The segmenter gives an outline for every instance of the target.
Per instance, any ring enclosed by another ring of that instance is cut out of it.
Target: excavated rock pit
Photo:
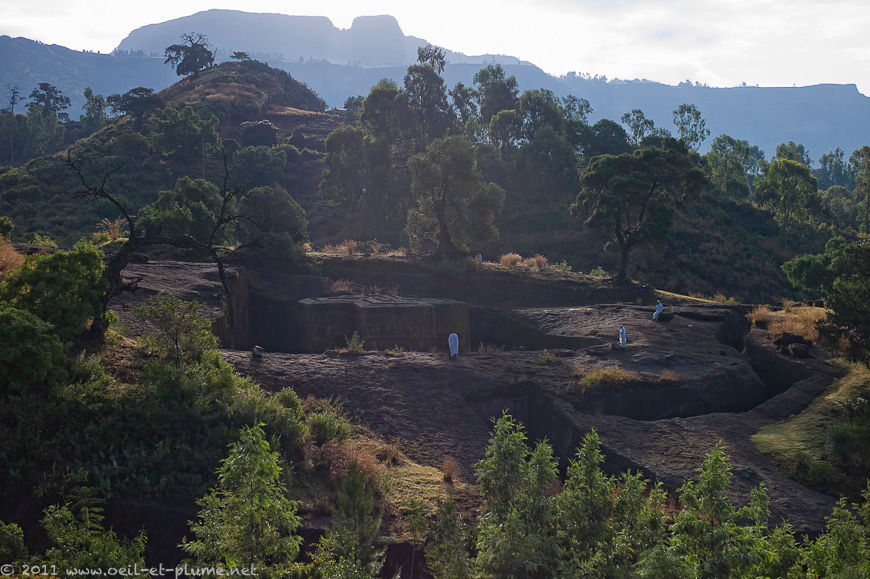
[[[467,311],[469,339],[462,339],[475,351],[483,341],[485,348],[448,360],[445,343],[437,353],[416,351],[351,354],[338,351],[302,354],[269,352],[256,361],[246,351],[224,350],[224,356],[239,370],[273,392],[289,386],[301,394],[341,399],[358,420],[401,447],[413,460],[439,468],[446,456],[459,460],[459,476],[471,481],[474,463],[482,457],[489,437],[492,418],[507,410],[525,423],[532,439],[548,437],[565,465],[585,433],[594,428],[599,432],[610,472],[636,468],[673,491],[694,474],[706,454],[721,440],[734,470],[733,494],[743,501],[760,481],[767,483],[774,519],[789,519],[801,533],[821,530],[834,500],[787,479],[749,440],[759,428],[800,411],[831,382],[837,373],[823,361],[823,353],[811,347],[809,360],[782,357],[761,330],[749,330],[744,307],[669,304],[661,321],[652,322],[652,306],[593,304],[573,307],[521,308],[471,303]],[[211,266],[166,263],[131,266],[129,274],[146,274],[140,293],[118,299],[115,308],[127,324],[132,306],[154,293],[169,292],[206,302],[220,329],[219,284]],[[223,343],[245,348],[276,320],[293,320],[276,314],[287,304],[307,299],[301,293],[315,294],[322,281],[312,276],[290,284],[287,293],[257,298],[255,292],[234,293],[236,333]],[[580,378],[603,368],[618,368],[629,375],[625,381],[584,389]],[[623,350],[615,341],[619,323],[627,327],[628,345]],[[277,342],[288,331],[271,329]]]

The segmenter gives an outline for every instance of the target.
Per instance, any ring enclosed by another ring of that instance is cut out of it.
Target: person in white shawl
[[[448,342],[450,354],[450,359],[454,358],[458,356],[459,350],[459,336],[455,333],[451,333],[448,338]]]
[[[657,321],[663,310],[663,306],[660,300],[657,300],[656,308],[652,319],[655,321]]]

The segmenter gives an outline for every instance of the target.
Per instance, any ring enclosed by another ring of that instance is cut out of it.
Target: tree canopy
[[[164,63],[174,67],[178,76],[186,76],[191,75],[195,77],[200,71],[214,65],[215,53],[210,50],[207,38],[203,33],[189,32],[180,36],[182,43],[168,46],[164,52],[165,59]]]
[[[449,136],[432,142],[424,153],[417,155],[410,160],[412,179],[411,190],[416,206],[409,211],[407,230],[413,246],[419,250],[427,240],[433,243],[436,255],[444,257],[454,256],[461,251],[467,251],[469,241],[490,239],[499,233],[495,225],[495,217],[501,209],[504,198],[504,191],[495,184],[484,181],[476,165],[471,143],[461,136]]]
[[[706,178],[685,146],[680,142],[669,138],[664,140],[662,147],[642,147],[633,152],[616,155],[602,155],[594,158],[581,175],[582,188],[572,208],[573,212],[585,220],[586,225],[604,231],[622,249],[618,278],[628,280],[629,253],[632,248],[660,237],[670,230],[674,208],[696,196],[706,183]]]

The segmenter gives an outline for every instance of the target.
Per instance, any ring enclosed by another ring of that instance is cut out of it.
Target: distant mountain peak
[[[368,67],[407,66],[416,60],[418,47],[428,44],[425,39],[405,35],[396,18],[390,14],[357,16],[349,29],[339,29],[326,16],[299,16],[271,13],[254,13],[235,10],[211,9],[165,22],[143,26],[131,32],[117,47],[115,51],[161,55],[165,47],[177,42],[181,34],[193,31],[205,33],[220,60],[227,58],[235,51],[244,51],[254,58],[271,62],[312,61]],[[445,50],[448,62],[483,62],[482,58]],[[520,64],[515,57],[494,57],[497,62]]]
[[[396,34],[404,36],[404,34],[397,19],[391,15],[366,15],[354,17],[350,30],[360,32],[368,32],[372,31],[379,32],[386,32],[390,34]]]

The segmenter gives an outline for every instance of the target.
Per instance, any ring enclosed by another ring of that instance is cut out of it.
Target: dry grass
[[[448,457],[444,459],[442,465],[441,470],[444,482],[452,483],[459,466],[457,461],[454,458]]]
[[[544,350],[539,356],[536,360],[536,363],[540,365],[545,365],[556,364],[561,362],[560,358],[555,355],[547,350]]]
[[[515,267],[521,263],[523,258],[519,254],[513,253],[507,253],[500,256],[499,260],[502,265],[509,267]]]
[[[793,306],[787,311],[779,312],[767,323],[768,337],[773,340],[786,333],[798,335],[811,342],[815,342],[819,336],[817,323],[825,319],[827,314],[823,308],[809,307],[804,306],[798,307]]]
[[[617,367],[600,367],[582,376],[579,381],[581,393],[600,388],[618,385],[624,383],[634,381],[640,379],[640,374]],[[575,373],[580,373],[575,368]]]
[[[333,484],[337,484],[346,476],[350,463],[355,463],[364,474],[367,481],[373,488],[382,489],[383,478],[387,471],[387,464],[394,465],[403,464],[407,461],[401,454],[396,447],[368,438],[356,438],[342,442],[330,441],[323,445],[320,450],[320,457],[328,468],[330,480]]]
[[[359,293],[360,289],[358,285],[346,279],[338,279],[340,280],[328,281],[327,290],[329,293],[338,294],[350,294]]]
[[[105,235],[111,241],[117,241],[121,236],[121,234],[126,224],[124,219],[119,217],[114,220],[110,220],[107,218],[103,218],[98,225],[97,232],[98,234]]]
[[[0,239],[0,281],[4,277],[6,273],[22,264],[25,261],[24,256],[17,252],[11,244],[5,242],[1,236]]]
[[[534,256],[526,259],[522,262],[524,267],[528,269],[537,270],[542,270],[547,268],[548,262],[547,258],[539,253]]]
[[[322,252],[325,254],[349,257],[353,256],[358,246],[358,242],[351,240],[346,240],[337,244],[328,244],[323,247]]]
[[[769,322],[774,319],[775,315],[773,311],[766,305],[762,305],[760,306],[755,306],[748,315],[754,326],[761,328],[766,328]]]
[[[400,289],[398,284],[394,284],[390,286],[367,285],[362,288],[363,295],[395,295],[399,293]]]
[[[663,381],[672,382],[677,382],[682,380],[681,376],[675,372],[670,370],[665,370],[659,375],[659,380]]]
[[[732,305],[737,303],[737,300],[735,298],[727,296],[721,293],[718,293],[713,296],[712,300],[720,303]]]

